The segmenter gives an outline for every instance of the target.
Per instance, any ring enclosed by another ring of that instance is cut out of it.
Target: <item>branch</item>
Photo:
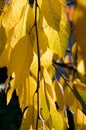
[[[86,113],[86,105],[82,98],[74,85],[72,88],[71,86],[68,79],[66,77],[62,72],[58,70],[58,69],[55,65],[54,63],[53,65],[55,68],[56,72],[60,74],[60,75],[64,80],[67,85],[73,93],[77,100],[81,103],[83,112]]]
[[[37,119],[36,126],[36,130],[38,129],[38,125],[39,115],[39,89],[40,83],[39,85],[40,81],[39,82],[40,74],[40,69],[41,71],[40,66],[40,55],[39,42],[38,33],[37,20],[37,9],[38,5],[37,0],[35,0],[35,26],[36,34],[36,38],[37,42],[36,40],[37,44],[37,48],[38,58],[38,69],[37,82],[37,86],[35,94],[36,92],[37,94]]]
[[[64,63],[57,62],[53,60],[53,64],[57,65],[58,66],[66,68],[72,70],[77,71],[77,70],[76,66],[72,63],[66,63],[68,64]]]

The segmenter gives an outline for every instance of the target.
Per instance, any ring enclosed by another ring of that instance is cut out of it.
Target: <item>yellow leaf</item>
[[[64,94],[66,105],[69,106],[72,110],[73,111],[75,112],[77,108],[82,109],[81,105],[77,99],[75,97],[71,90],[66,86],[65,91],[64,89]],[[69,97],[71,98],[68,98]]]
[[[81,51],[82,54],[85,61],[86,61],[86,55],[85,57],[86,51],[85,47],[86,49],[86,28],[85,30],[86,22],[85,16],[86,12],[86,8],[85,10],[86,6],[86,1],[78,0],[77,3],[74,13],[73,21],[74,25],[74,28],[75,32],[74,30],[75,34],[76,42],[80,45]]]
[[[10,3],[10,5],[6,7],[3,13],[2,18],[2,24],[3,26],[6,30],[6,34],[8,35],[11,28],[15,26],[18,22],[19,21],[22,14],[23,8],[26,4],[27,0],[22,0],[24,1],[20,0],[19,1],[17,0],[11,0]]]
[[[25,113],[23,117],[22,123],[20,129],[21,130],[29,130],[32,126],[33,129],[31,130],[35,130],[36,126],[35,128],[36,124],[36,114],[37,112],[33,105],[29,105],[28,108]]]
[[[77,66],[77,68],[78,72],[84,76],[85,76],[85,64],[83,59],[82,58]]]
[[[86,105],[86,84],[83,83],[78,80],[75,80],[74,83],[74,88],[75,86],[77,90],[85,103]]]
[[[55,80],[54,83],[55,92],[56,96],[56,101],[60,109],[63,111],[65,110],[65,102],[64,95],[63,88],[59,82]]]
[[[45,67],[43,72],[45,83],[50,84],[48,85],[52,86],[52,81],[48,72],[46,68]]]
[[[40,11],[39,13],[40,15],[38,23],[39,35],[39,42],[40,44],[45,46],[45,49],[48,49],[46,48],[47,44],[48,44],[49,48],[55,53],[59,55],[61,57],[63,57],[68,43],[69,33],[69,27],[68,20],[67,20],[64,6],[62,5],[60,1],[54,0],[50,0],[52,1],[46,0],[48,1],[43,0],[41,5],[39,5],[40,7]],[[42,49],[40,50],[43,50],[43,47],[41,47]],[[41,37],[42,34],[42,39]],[[46,46],[45,45],[46,43]]]
[[[10,43],[12,48],[14,48],[14,47],[19,40],[21,38],[26,35],[26,27],[27,17],[29,9],[29,7],[27,3],[22,12],[22,13],[21,17],[19,21],[10,31],[8,37],[8,39]]]
[[[48,72],[52,80],[52,82],[55,78],[55,71],[56,73],[54,66],[52,65],[48,68]]]
[[[54,29],[50,27],[52,26],[49,26],[45,18],[44,17],[43,23],[43,25],[44,23],[43,28],[48,40],[48,43],[49,47],[53,52],[54,53],[58,54],[60,57],[63,57],[68,43],[69,32],[67,20],[65,20],[65,16],[66,17],[63,9],[62,13],[61,22],[59,24],[59,32],[58,30],[54,30]],[[65,31],[66,30],[68,31]]]
[[[23,111],[26,106],[28,106],[28,105],[33,105],[33,95],[34,95],[36,89],[36,81],[30,76],[28,78],[25,79],[25,81],[21,85],[16,88],[17,91],[17,94],[19,97],[20,106],[22,108]],[[35,104],[34,104],[34,107],[35,107]],[[36,102],[35,102],[36,103]]]
[[[41,56],[47,49],[48,45],[48,40],[43,28],[43,15],[41,13],[41,9],[39,13],[38,27],[38,36],[39,42],[40,52]],[[35,36],[34,46],[34,50],[37,54],[37,43],[36,42],[37,36]]]
[[[48,92],[54,101],[55,101],[55,97],[54,88],[52,82],[52,80],[46,68],[44,68],[43,73],[45,86],[45,91],[49,91]]]
[[[26,106],[28,107],[24,114],[22,121],[22,123],[20,129],[21,130],[27,129],[29,130],[32,125],[33,130],[34,129],[35,129],[36,124],[36,120],[37,114],[36,116],[37,110],[36,111],[37,105],[37,98],[36,94],[34,97],[35,90],[36,92],[36,88],[37,84],[36,86],[36,81],[30,76],[24,80],[24,82],[18,85],[17,86],[16,90],[17,92],[18,98],[19,96],[19,101],[20,107],[22,110],[23,111]],[[11,99],[12,93],[14,90],[15,89],[13,85],[11,83],[11,88],[8,92],[7,95],[8,103],[10,99]]]
[[[36,80],[37,78],[38,66],[38,58],[36,54],[36,52],[35,54],[34,52],[33,59],[30,69],[31,74]]]
[[[0,67],[7,66],[7,68],[10,60],[10,56],[11,50],[10,44],[6,44],[6,45],[3,51],[0,56]]]
[[[44,55],[41,56],[41,64],[43,67],[50,68],[48,67],[52,64],[53,52],[48,48],[46,52],[42,54]]]
[[[86,128],[86,117],[80,109],[77,109],[74,117],[75,125],[76,130],[85,130]]]
[[[41,10],[49,26],[53,27],[54,29],[59,30],[59,24],[61,17],[61,5],[59,1],[55,0],[51,0],[51,1],[48,0],[44,0],[42,1]]]
[[[5,47],[7,40],[5,29],[1,23],[1,17],[0,19],[0,55],[2,53]]]
[[[14,81],[15,79],[15,84],[17,84],[17,85],[23,82],[25,78],[27,78],[29,75],[30,66],[33,58],[33,52],[32,47],[29,40],[29,35],[27,35],[25,36],[18,41],[18,42],[13,49],[11,53],[10,64],[9,62],[8,73],[9,75],[12,75],[13,71],[15,75]]]
[[[55,103],[47,91],[46,92],[48,101],[50,109],[50,113],[53,124],[53,126],[55,129],[56,130],[65,130],[65,125],[62,115],[56,110]]]
[[[40,109],[41,113],[41,114],[43,118],[45,121],[45,123],[48,119],[50,115],[49,111],[46,100],[45,93],[45,87],[46,87],[44,83],[43,78],[40,83],[39,93],[40,95],[40,103],[41,111]]]

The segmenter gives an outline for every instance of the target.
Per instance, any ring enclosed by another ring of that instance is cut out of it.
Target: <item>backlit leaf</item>
[[[57,80],[56,82],[55,80],[54,85],[56,96],[56,101],[60,109],[63,110],[65,109],[65,102],[63,89],[61,85]]]
[[[44,1],[42,2],[41,11],[43,19],[43,28],[44,32],[46,35],[48,39],[48,44],[50,49],[54,51],[52,52],[59,54],[59,56],[63,56],[65,52],[65,50],[67,46],[69,34],[69,26],[66,16],[65,12],[65,8],[62,6],[60,2],[55,0],[54,2],[53,0],[51,1],[47,0],[46,3],[45,7],[44,4],[45,2]],[[47,9],[46,7],[47,5]],[[65,40],[64,38],[65,36]]]
[[[33,59],[30,69],[31,75],[36,79],[37,78],[38,66],[38,60],[37,62],[38,59],[36,53],[34,53],[33,58]]]
[[[49,67],[52,63],[53,56],[53,52],[48,48],[46,52],[42,54],[44,55],[41,56],[41,65],[44,67],[49,68]]]
[[[50,115],[49,111],[46,100],[45,91],[45,87],[46,87],[43,82],[43,80],[41,80],[40,85],[40,90],[39,88],[40,96],[40,101],[41,105],[40,103],[41,107],[40,105],[41,109],[41,114],[44,120],[47,121]]]
[[[53,125],[55,129],[55,130],[59,130],[57,129],[61,130],[65,130],[65,126],[62,116],[56,109],[55,104],[52,99],[48,92],[47,91],[47,96],[49,104],[50,109],[50,113],[53,124]]]
[[[8,39],[10,43],[12,48],[14,48],[14,47],[20,38],[21,38],[26,35],[26,28],[27,18],[29,7],[30,6],[26,5],[22,12],[21,18],[20,19],[17,25],[14,26],[10,31],[10,33]]]
[[[16,84],[18,84],[24,81],[24,79],[28,77],[29,75],[30,66],[32,61],[33,55],[32,47],[29,40],[29,35],[24,36],[23,38],[21,38],[12,51],[10,61],[8,71],[9,69],[9,75],[10,75],[14,72],[15,76],[15,80],[14,78]]]
[[[27,1],[28,0],[22,0],[24,1],[20,0],[21,1],[15,0],[11,0],[10,3],[10,5],[6,7],[3,13],[2,18],[2,24],[3,26],[6,30],[6,34],[8,34],[10,30],[10,28],[11,30],[13,26],[14,27],[18,22],[22,14],[23,8],[25,5]]]

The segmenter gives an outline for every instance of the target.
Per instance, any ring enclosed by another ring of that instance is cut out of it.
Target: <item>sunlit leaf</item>
[[[49,47],[52,51],[60,56],[64,56],[65,51],[68,43],[68,34],[69,36],[68,32],[65,32],[66,29],[67,31],[67,28],[65,28],[69,26],[65,26],[67,24],[65,20],[64,13],[64,11],[62,11],[62,17],[60,18],[62,18],[60,23],[59,24],[59,31],[57,31],[52,28],[48,25],[46,20],[44,19],[43,23],[44,25],[43,24],[44,31],[48,39],[48,43]],[[65,39],[63,38],[66,37]],[[64,31],[62,31],[63,29]]]
[[[65,130],[65,125],[61,114],[56,110],[55,103],[54,103],[52,98],[51,97],[47,91],[47,96],[49,104],[50,109],[50,113],[53,124],[53,125],[56,130],[60,129],[58,130]]]
[[[85,64],[83,59],[82,58],[77,67],[78,72],[84,76],[85,74]]]
[[[65,102],[63,89],[61,85],[57,80],[56,82],[55,80],[54,85],[56,96],[56,101],[60,109],[63,110],[65,109]]]
[[[46,92],[47,90],[48,92],[54,101],[55,101],[55,96],[54,89],[51,78],[46,68],[44,68],[43,72],[44,78],[45,88]]]
[[[48,36],[47,37],[45,41],[47,43],[48,41],[48,45],[51,50],[55,53],[59,54],[59,56],[64,56],[65,51],[68,43],[69,33],[69,25],[66,17],[65,10],[65,9],[60,2],[55,0],[56,1],[50,0],[52,1],[47,0],[46,2],[43,0],[41,6],[40,5],[41,10],[40,12],[41,14],[39,18],[43,20],[39,20],[39,24],[38,22],[39,28],[42,28],[44,35]],[[39,34],[40,36],[40,32],[39,30]],[[44,37],[41,38],[44,39]]]
[[[34,53],[33,58],[33,60],[30,68],[31,74],[35,79],[37,78],[38,66],[38,59],[36,53]]]
[[[10,5],[6,7],[3,13],[2,18],[2,22],[3,28],[4,26],[6,30],[6,34],[8,34],[10,30],[10,28],[11,30],[13,26],[14,27],[18,22],[22,14],[23,8],[25,5],[27,1],[28,0],[22,0],[24,1],[20,0],[21,1],[14,0],[16,1],[12,0],[10,1]]]
[[[30,76],[26,79],[25,79],[23,83],[17,86],[16,91],[17,89],[17,94],[19,98],[20,108],[21,106],[22,111],[24,111],[24,108],[27,107],[28,107],[24,114],[22,122],[20,129],[21,130],[25,129],[29,129],[31,125],[34,130],[36,123],[36,104],[37,106],[36,101],[36,95],[34,95],[36,88],[36,81]],[[9,90],[8,95],[8,99],[10,99],[12,95],[13,89],[14,89],[12,85],[12,88]]]
[[[50,84],[48,85],[52,86],[52,81],[48,72],[46,68],[44,68],[44,71],[43,71],[45,83]]]
[[[32,47],[29,40],[29,35],[27,35],[25,36],[18,41],[18,42],[12,51],[8,70],[9,71],[9,75],[12,75],[13,71],[15,75],[15,78],[14,79],[16,84],[18,84],[24,81],[24,79],[28,77],[31,63],[32,62],[33,54]]]
[[[61,5],[59,1],[55,0],[50,0],[52,1],[47,0],[43,0],[42,2],[41,9],[42,12],[49,26],[50,26],[57,30],[58,29],[59,31],[59,24],[61,17]]]
[[[14,48],[14,47],[18,41],[18,40],[24,36],[25,36],[26,32],[26,29],[27,17],[29,9],[29,7],[30,6],[26,5],[22,12],[21,18],[20,19],[17,25],[14,26],[10,31],[10,33],[8,39],[10,43],[12,48]]]
[[[47,50],[48,44],[48,40],[46,35],[44,31],[43,24],[43,15],[41,13],[41,9],[40,12],[37,14],[39,14],[38,23],[38,34],[39,44],[40,50],[40,54],[42,54]],[[34,50],[37,54],[37,48],[36,37],[35,35],[34,48]]]
[[[53,52],[48,48],[46,52],[41,56],[41,64],[43,67],[50,68],[48,67],[52,64]]]
[[[47,121],[50,115],[49,111],[46,100],[45,93],[45,87],[46,87],[43,81],[43,79],[40,83],[40,90],[39,88],[40,96],[40,104],[41,110],[41,114],[44,120]]]
[[[36,110],[33,105],[29,105],[27,110],[24,115],[20,129],[21,130],[23,130],[26,129],[24,130],[28,129],[29,130],[32,126],[33,129],[31,130],[35,129],[36,121]]]

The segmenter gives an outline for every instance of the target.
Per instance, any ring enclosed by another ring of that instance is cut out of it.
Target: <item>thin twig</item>
[[[28,34],[30,35],[30,34],[32,30],[35,26],[35,23],[34,23],[31,28]]]
[[[37,119],[36,126],[36,130],[38,129],[38,125],[39,115],[39,92],[40,80],[39,82],[40,74],[40,69],[41,71],[40,66],[40,55],[39,42],[38,33],[37,20],[37,9],[38,5],[37,0],[35,0],[35,26],[36,34],[36,38],[37,42],[36,40],[37,44],[37,48],[38,58],[38,69],[37,82],[37,86],[36,90],[37,96]]]
[[[55,67],[56,72],[60,74],[60,75],[64,80],[71,90],[72,92],[73,90],[73,89],[69,83],[69,81],[67,77],[55,66],[55,64],[52,65]]]
[[[53,63],[58,66],[66,68],[70,70],[72,70],[77,71],[77,70],[76,66],[72,63],[63,63],[57,62],[53,60]]]

